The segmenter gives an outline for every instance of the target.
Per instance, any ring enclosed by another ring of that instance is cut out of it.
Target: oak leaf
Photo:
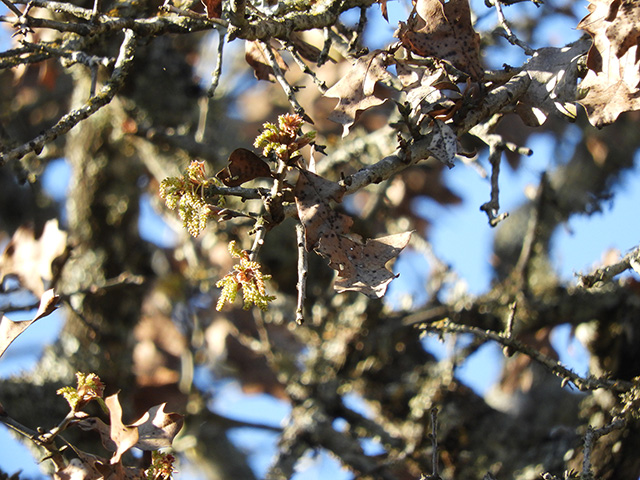
[[[24,321],[13,321],[3,315],[0,319],[0,358],[11,343],[27,328],[36,321],[51,314],[55,309],[61,297],[55,295],[52,289],[43,293],[41,298],[38,310],[33,319]]]
[[[261,177],[271,177],[271,171],[266,162],[249,150],[242,148],[238,148],[231,153],[229,157],[227,166],[215,175],[223,184],[229,187],[239,186],[248,181]]]
[[[106,398],[105,403],[109,409],[110,423],[110,438],[114,443],[116,447],[116,451],[110,461],[111,465],[119,463],[123,454],[136,445],[139,438],[138,428],[134,426],[127,426],[122,423],[122,408],[118,399],[117,393]]]
[[[578,28],[587,31],[593,38],[593,44],[588,54],[587,63],[589,71],[580,85],[580,89],[587,92],[585,97],[579,101],[585,109],[591,123],[595,126],[600,127],[614,122],[621,112],[640,110],[640,68],[639,64],[640,54],[640,5],[637,1],[623,0],[590,0],[589,9],[590,13],[578,23]]]
[[[375,50],[370,53],[359,58],[346,75],[335,84],[325,93],[325,97],[338,98],[339,102],[329,116],[330,120],[343,125],[343,136],[346,136],[361,113],[370,108],[381,105],[388,99],[382,97],[379,86],[380,82],[384,82],[392,77],[386,69],[386,53],[381,50]]]
[[[21,226],[15,232],[0,258],[0,281],[4,281],[6,277],[14,275],[20,280],[21,285],[38,297],[42,296],[46,289],[45,284],[53,279],[52,263],[58,257],[64,253],[67,245],[67,236],[65,232],[59,229],[57,220],[48,220],[45,225],[42,234],[36,239],[34,230],[30,227]]]
[[[555,113],[560,113],[572,119],[576,117],[575,104],[577,93],[578,67],[578,61],[586,52],[589,42],[583,39],[562,48],[547,47],[536,50],[534,54],[524,65],[524,69],[532,80],[525,94],[519,101],[516,110],[526,125],[536,127],[545,123],[549,115]]]
[[[484,75],[484,70],[480,62],[480,40],[471,23],[471,14],[468,0],[450,0],[446,3],[442,0],[417,0],[407,23],[401,22],[396,35],[407,49],[418,56],[431,57],[448,62],[459,70],[469,75],[472,80],[481,80]]]
[[[155,450],[171,446],[174,438],[179,432],[183,426],[184,420],[183,416],[177,413],[167,413],[163,411],[167,403],[164,403],[151,408],[136,422],[132,426],[138,427],[139,439],[134,446],[142,450]]]
[[[445,165],[451,168],[455,165],[453,161],[458,152],[458,140],[456,134],[450,126],[437,119],[433,121],[433,125],[430,132],[427,134],[431,136],[430,143],[428,149],[430,153]]]
[[[449,114],[455,111],[456,107],[462,96],[458,87],[450,81],[441,69],[431,70],[424,68],[419,68],[400,62],[396,66],[398,77],[403,85],[403,90],[407,95],[407,101],[411,108],[412,116],[415,120],[417,125],[421,125],[425,119],[434,118]]]
[[[383,296],[390,281],[396,276],[385,267],[386,263],[397,256],[410,240],[410,232],[374,239],[370,239],[363,243],[357,236],[347,236],[354,221],[348,216],[334,210],[330,205],[330,201],[341,202],[345,190],[340,185],[303,169],[300,174],[294,193],[300,220],[305,230],[305,246],[307,250],[313,249],[321,255],[329,260],[329,266],[339,272],[334,288],[339,292],[350,290],[360,292],[372,298],[379,298]]]
[[[129,443],[136,437],[135,442],[127,448],[135,447],[141,450],[151,451],[171,446],[174,438],[179,432],[183,425],[184,417],[177,413],[164,413],[166,402],[149,409],[137,422],[127,426],[122,424],[121,420],[116,422],[116,429],[128,432],[135,430],[138,434],[126,433],[131,436]],[[117,452],[121,450],[120,444],[113,438],[114,427],[113,420],[110,427],[96,417],[88,417],[77,422],[78,427],[86,431],[95,430],[100,435],[103,446],[107,450]],[[121,409],[118,402],[114,415],[121,415]],[[105,399],[111,415],[111,405]],[[110,402],[117,402],[117,399]]]

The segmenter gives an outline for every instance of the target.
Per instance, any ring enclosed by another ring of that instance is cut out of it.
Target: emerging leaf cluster
[[[283,114],[278,117],[278,125],[268,122],[263,125],[264,130],[256,139],[254,143],[254,147],[261,148],[264,156],[269,158],[272,154],[278,159],[288,164],[299,150],[310,143],[315,137],[315,132],[313,131],[301,135],[301,128],[304,121],[302,117],[296,114]]]
[[[206,178],[204,162],[192,161],[186,170],[185,174],[179,177],[169,177],[163,180],[160,185],[160,196],[164,199],[168,208],[174,210],[177,206],[180,219],[183,221],[183,225],[193,237],[197,237],[206,226],[208,220],[212,214],[211,206],[205,201],[204,196],[205,187],[217,180]]]
[[[239,289],[241,289],[244,303],[242,308],[247,310],[254,304],[263,311],[267,311],[269,302],[273,301],[275,297],[266,294],[265,280],[271,279],[271,275],[266,275],[261,272],[261,265],[257,262],[250,260],[247,252],[239,248],[235,241],[230,241],[228,248],[232,257],[241,259],[239,263],[235,265],[233,270],[215,284],[218,288],[222,288],[221,294],[216,306],[216,310],[220,311],[226,302],[233,303],[237,295]]]
[[[148,469],[145,472],[145,478],[148,480],[169,480],[174,472],[173,464],[175,460],[175,456],[158,451],[152,451],[152,462]]]
[[[103,399],[104,391],[104,385],[98,376],[93,373],[85,374],[78,372],[76,373],[77,383],[77,387],[65,387],[58,389],[56,393],[63,396],[70,406],[72,411],[76,412],[80,410],[88,403],[92,400],[97,400],[103,409],[106,409]]]

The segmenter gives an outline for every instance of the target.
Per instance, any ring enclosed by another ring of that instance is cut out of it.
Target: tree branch
[[[136,36],[132,30],[125,30],[125,36],[120,48],[120,51],[115,63],[114,70],[110,78],[96,95],[92,97],[81,107],[72,111],[65,115],[52,127],[28,142],[5,153],[0,154],[0,167],[7,162],[19,159],[31,152],[40,153],[45,144],[66,133],[81,121],[87,118],[109,103],[122,86],[134,59]]]

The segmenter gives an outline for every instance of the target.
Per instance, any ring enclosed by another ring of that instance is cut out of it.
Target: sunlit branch
[[[63,48],[57,48],[45,43],[32,43],[23,41],[22,44],[30,51],[49,54],[51,56],[62,58],[66,60],[65,66],[70,66],[74,64],[79,63],[89,67],[101,66],[105,67],[109,67],[113,65],[116,60],[113,58],[90,55],[81,51],[70,51]]]
[[[47,28],[65,32],[73,32],[82,36],[99,34],[128,29],[133,31],[139,36],[153,36],[165,33],[191,33],[220,27],[227,28],[228,22],[218,19],[209,19],[203,15],[197,18],[181,16],[175,14],[146,18],[114,17],[103,14],[95,15],[92,9],[87,9],[60,2],[51,2],[39,0],[28,1],[19,0],[15,3],[29,3],[36,7],[44,8],[56,12],[67,13],[86,22],[81,23],[71,22],[62,22],[41,18],[28,17],[29,26],[33,28]]]
[[[248,40],[257,40],[268,41],[273,38],[284,39],[288,38],[291,32],[324,28],[335,24],[340,14],[347,10],[358,7],[370,7],[376,0],[334,0],[322,4],[323,8],[312,12],[306,11],[294,11],[281,16],[268,18],[258,22],[238,24],[233,17],[231,21],[232,25],[229,30],[230,39],[241,38]],[[238,18],[245,18],[238,14]]]
[[[304,322],[304,303],[306,296],[306,290],[308,271],[308,258],[305,246],[305,234],[303,225],[299,223],[296,226],[296,238],[298,254],[297,269],[298,274],[297,291],[296,323],[301,326]]]
[[[218,30],[218,46],[216,60],[216,66],[214,71],[212,77],[211,83],[207,91],[207,96],[212,99],[218,86],[221,74],[222,73],[223,55],[224,46],[227,40],[226,31],[222,30]]]
[[[618,262],[612,265],[600,268],[589,274],[580,276],[578,284],[583,287],[590,288],[594,286],[599,282],[606,282],[612,280],[615,276],[620,274],[627,270],[632,269],[640,276],[640,245],[626,255]]]
[[[319,67],[323,65],[328,59],[329,54],[332,43],[332,39],[330,33],[330,28],[326,26],[323,30],[323,37],[324,41],[323,46],[317,61],[317,66]]]

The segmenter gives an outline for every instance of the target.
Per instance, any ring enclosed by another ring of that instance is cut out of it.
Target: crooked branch
[[[81,121],[87,118],[109,103],[122,86],[134,59],[136,36],[132,30],[125,30],[125,36],[120,48],[119,54],[116,60],[113,72],[110,78],[96,95],[92,97],[81,107],[70,112],[62,117],[55,125],[25,144],[0,154],[0,167],[9,161],[19,159],[31,152],[40,153],[45,144],[66,133]]]
[[[524,354],[541,364],[558,377],[572,383],[581,391],[589,391],[602,388],[618,392],[624,392],[629,390],[633,385],[629,382],[621,380],[614,380],[605,378],[583,377],[577,374],[566,367],[556,360],[545,355],[536,349],[528,346],[517,340],[511,337],[506,337],[502,334],[494,331],[481,329],[477,327],[456,324],[447,320],[426,324],[423,328],[428,331],[439,333],[467,333],[482,338],[495,341],[503,346]]]
[[[589,274],[580,276],[578,284],[583,287],[590,288],[594,286],[599,282],[606,282],[611,280],[616,276],[627,270],[632,269],[640,276],[640,245],[626,255],[618,262],[612,265],[600,268]]]

